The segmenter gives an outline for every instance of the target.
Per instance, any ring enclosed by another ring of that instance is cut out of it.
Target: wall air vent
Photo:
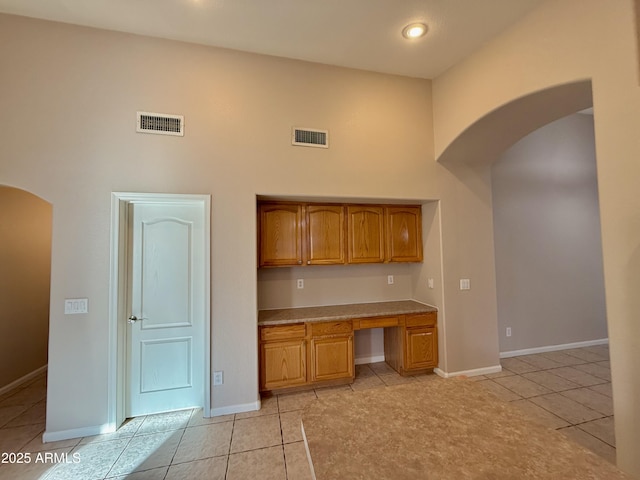
[[[328,130],[321,130],[305,128],[298,128],[294,127],[292,131],[292,145],[299,146],[315,147],[324,148],[328,148]]]
[[[148,133],[178,136],[184,136],[184,117],[180,115],[176,115],[142,112],[137,112],[137,127],[136,131],[142,133]]]

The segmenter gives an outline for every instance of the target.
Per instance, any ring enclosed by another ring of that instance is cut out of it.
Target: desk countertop
[[[401,315],[433,312],[438,311],[435,307],[411,300],[399,301],[337,305],[266,310],[260,310],[258,316],[258,326],[289,324],[292,323],[329,321]]]

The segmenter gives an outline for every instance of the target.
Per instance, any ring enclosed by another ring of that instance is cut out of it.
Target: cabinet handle
[[[297,264],[298,262],[298,264],[302,264],[302,260],[298,260]]]
[[[310,265],[311,263],[310,259],[309,261],[308,259],[307,264]]]

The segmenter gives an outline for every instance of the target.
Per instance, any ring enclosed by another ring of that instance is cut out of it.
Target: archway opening
[[[575,114],[593,106],[591,80],[580,80],[531,93],[500,106],[482,117],[465,129],[443,152],[438,161],[484,199],[492,212],[497,301],[498,337],[501,354],[520,354],[587,341],[604,341],[607,337],[596,164],[593,116]],[[539,316],[540,304],[547,304],[554,298],[556,310],[564,314]],[[595,297],[597,301],[587,317],[580,309],[580,299],[586,304],[592,304]],[[575,238],[577,228],[589,237]],[[590,255],[577,255],[588,247]],[[557,320],[542,324],[549,316]],[[539,299],[532,302],[535,291]],[[535,329],[546,329],[545,335]]]
[[[544,404],[545,392],[551,395],[571,390],[566,396],[578,407],[598,397],[601,419],[592,422],[613,427],[613,403],[611,397],[611,373],[608,358],[608,340],[594,134],[593,117],[576,114],[592,106],[591,81],[585,80],[553,87],[521,97],[495,109],[473,123],[448,146],[438,160],[485,201],[492,214],[496,273],[497,333],[503,366],[525,369],[523,375],[532,388],[545,389],[537,398]],[[566,434],[615,463],[614,435],[589,437],[589,442],[577,435],[572,435],[573,424],[570,420]],[[580,381],[594,387],[590,391]]]
[[[491,179],[499,344],[502,357],[578,348],[607,342],[606,309],[594,132],[593,117],[588,114],[573,114],[546,125],[526,136],[502,154],[491,167]]]
[[[52,226],[52,205],[38,196],[18,188],[0,185],[0,393],[8,393],[31,383],[38,376],[43,382],[48,360]],[[40,385],[39,394],[44,399],[47,390]]]

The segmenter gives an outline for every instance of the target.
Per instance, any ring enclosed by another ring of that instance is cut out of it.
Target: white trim
[[[10,391],[28,382],[42,373],[47,371],[47,367],[46,363],[45,365],[27,374],[20,378],[1,388],[0,389],[0,395]]]
[[[444,258],[443,247],[444,243],[443,236],[442,213],[442,201],[438,199],[437,204],[438,223],[439,243],[440,271],[440,286],[441,290],[440,297],[441,306],[438,310],[437,318],[438,348],[441,353],[442,358],[439,361],[446,370],[448,364],[447,331],[445,319],[446,318],[445,307],[445,279]]]
[[[225,407],[220,407],[211,409],[210,414],[211,417],[219,416],[238,413],[243,413],[253,411],[257,411],[261,409],[261,400],[256,400],[258,401],[244,404],[233,405]]]
[[[435,368],[434,371],[436,374],[444,378],[450,378],[460,376],[465,376],[470,377],[489,374],[498,373],[502,371],[501,365],[494,365],[496,366],[486,367],[469,370],[454,372],[445,372],[439,368]]]
[[[368,356],[356,357],[355,360],[355,365],[367,364],[371,363],[384,362],[385,358],[384,354],[380,355],[376,355]]]
[[[587,347],[592,346],[608,344],[610,339],[605,338],[601,339],[587,341],[564,344],[539,347],[504,352],[500,352],[500,358],[506,358],[524,355],[549,352],[570,349]]]
[[[58,441],[78,438],[103,434],[107,433],[111,433],[116,431],[115,425],[111,424],[106,424],[102,425],[85,427],[67,430],[49,432],[45,431],[42,438],[43,443],[46,443]]]
[[[204,207],[205,256],[204,265],[205,284],[204,289],[205,295],[204,374],[203,410],[206,418],[211,410],[211,305],[210,265],[211,227],[210,223],[211,211],[211,196],[196,194],[170,194],[119,192],[112,192],[111,211],[110,279],[109,294],[109,349],[107,415],[108,419],[107,428],[116,428],[122,424],[125,418],[125,384],[124,343],[125,328],[118,320],[126,315],[126,253],[128,220],[128,205],[135,202],[154,203],[166,203],[201,202]]]

